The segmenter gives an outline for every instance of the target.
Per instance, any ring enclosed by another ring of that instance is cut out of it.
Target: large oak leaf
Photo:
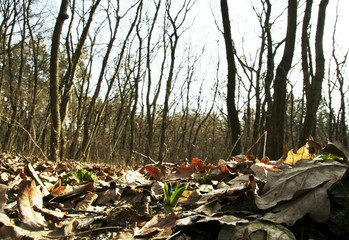
[[[45,225],[45,220],[42,214],[34,210],[34,206],[40,209],[43,208],[43,195],[39,188],[36,185],[34,180],[29,181],[25,181],[22,183],[18,192],[17,201],[19,213],[20,218],[24,227],[34,230],[43,229]]]
[[[328,219],[330,212],[330,203],[327,194],[327,190],[336,182],[341,179],[348,166],[334,162],[329,163],[310,163],[303,166],[297,167],[279,173],[269,172],[266,185],[264,189],[264,193],[260,196],[255,196],[255,203],[259,209],[267,209],[271,208],[271,211],[264,216],[263,219],[272,221],[278,223],[285,223],[292,226],[296,220],[309,213],[315,221],[325,221]]]

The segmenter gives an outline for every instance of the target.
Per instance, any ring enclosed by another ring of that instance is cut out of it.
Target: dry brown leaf
[[[194,168],[190,165],[188,165],[185,161],[181,166],[176,169],[176,171],[169,176],[168,179],[173,179],[171,180],[177,179],[181,179],[190,178],[190,177],[193,173],[194,172]]]
[[[285,227],[281,225],[258,221],[254,221],[246,224],[240,224],[236,226],[223,225],[218,235],[218,240],[231,240],[235,239],[264,240],[268,239],[287,240],[297,240],[293,234],[290,230]]]
[[[48,190],[47,191],[46,187],[41,180],[37,174],[31,163],[28,163],[25,169],[25,171],[26,175],[32,177],[36,182],[36,183],[40,185],[44,196],[46,196],[50,194]]]
[[[73,186],[68,189],[71,191],[65,192],[62,194],[54,197],[54,199],[59,200],[57,199],[62,199],[70,197],[74,195],[78,195],[89,191],[93,191],[94,189],[94,182],[88,182],[88,183],[77,186]],[[67,190],[66,188],[65,190]]]
[[[115,187],[107,190],[99,196],[96,202],[97,205],[105,205],[109,203],[112,203],[118,200],[120,200],[123,190],[120,188]]]
[[[135,236],[138,237],[145,237],[150,234],[156,234],[160,233],[162,237],[163,237],[167,239],[172,233],[172,229],[175,225],[176,227],[176,222],[178,218],[175,214],[158,214],[160,215],[156,215],[141,228],[140,230],[136,231]],[[166,236],[162,235],[165,234]]]
[[[7,190],[7,186],[3,184],[0,184],[0,211],[3,210],[3,209],[6,204],[7,200],[7,196],[6,194]]]
[[[39,208],[36,206],[33,207],[35,211],[41,213],[48,219],[54,220],[55,221],[63,219],[66,215],[67,214],[59,210],[52,210],[44,208]]]
[[[39,213],[34,210],[34,206],[39,208],[43,208],[43,196],[41,191],[36,185],[34,180],[29,181],[25,181],[22,183],[18,192],[17,201],[19,213],[20,218],[24,227],[34,230],[43,229],[46,225],[45,220],[41,213]]]
[[[75,208],[77,210],[83,210],[83,211],[87,210],[89,206],[91,206],[93,202],[97,199],[98,195],[96,193],[92,192],[87,192],[87,193],[82,201],[78,202]]]
[[[160,197],[163,197],[164,193],[164,185],[163,183],[159,181],[155,181],[152,185],[150,190],[152,197],[153,197],[158,200],[162,198]]]
[[[292,226],[298,219],[302,218],[305,214],[309,213],[313,220],[320,222],[324,222],[329,219],[330,213],[330,201],[328,197],[327,190],[333,183],[328,182],[324,184],[316,187],[306,194],[295,199],[281,204],[273,208],[264,215],[261,219],[276,223],[285,224]]]
[[[332,163],[316,163],[290,169],[281,173],[269,173],[266,186],[264,187],[266,192],[260,196],[255,196],[255,203],[259,209],[271,209],[262,219],[268,220],[277,223],[285,223],[289,225],[294,225],[295,221],[301,218],[308,212],[315,221],[325,221],[328,219],[330,212],[330,202],[328,198],[327,190],[337,181],[341,178],[346,170],[347,166],[334,162]]]
[[[1,222],[0,229],[0,238],[10,240],[21,239],[25,236],[27,232],[13,224],[8,216],[2,213],[0,213],[0,224]]]
[[[58,196],[66,194],[72,191],[73,190],[71,186],[58,186],[54,188],[50,191],[51,195],[56,196]]]
[[[153,182],[152,180],[148,180],[145,176],[138,171],[131,170],[127,170],[123,175],[119,177],[114,181],[112,181],[116,183],[116,185],[122,184],[125,185],[132,187],[145,186],[151,186]]]
[[[305,166],[292,168],[279,173],[269,172],[268,174],[267,183],[264,188],[264,193],[260,196],[256,198],[257,207],[261,209],[268,209],[278,204],[279,202],[291,200],[301,194],[308,192],[316,187],[328,182],[334,183],[342,177],[347,167],[348,166],[333,162],[335,163],[317,163],[309,164]]]

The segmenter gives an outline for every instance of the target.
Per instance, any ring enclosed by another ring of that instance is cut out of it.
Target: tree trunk
[[[146,140],[144,148],[145,155],[152,158],[153,152],[154,130],[154,125],[155,117],[157,109],[157,103],[160,92],[162,80],[164,72],[165,63],[167,59],[167,49],[164,35],[165,33],[165,29],[163,29],[163,37],[162,35],[163,43],[163,58],[161,64],[158,80],[158,84],[154,92],[152,89],[152,84],[153,80],[151,62],[153,49],[152,48],[152,39],[156,25],[161,4],[161,0],[156,3],[154,1],[155,7],[155,12],[152,19],[148,32],[146,52],[146,71],[147,76],[146,105],[146,121],[147,125],[146,136]],[[144,164],[149,160],[145,159]],[[150,97],[153,96],[153,99]]]
[[[60,161],[60,134],[61,130],[60,109],[59,105],[60,101],[59,86],[59,57],[60,37],[64,21],[69,18],[67,13],[68,5],[69,0],[62,0],[59,13],[57,18],[52,37],[51,53],[50,62],[50,101],[51,113],[52,125],[51,130],[50,153],[50,158],[54,161]]]
[[[326,10],[329,0],[322,0],[320,3],[319,8],[315,41],[316,67],[314,78],[312,80],[305,88],[307,102],[306,105],[306,113],[303,126],[300,133],[299,146],[303,145],[308,137],[315,131],[316,123],[316,116],[317,112],[320,102],[321,98],[322,84],[324,76],[325,65],[325,61],[323,49],[323,38],[325,22],[326,14]]]
[[[240,131],[240,124],[238,116],[238,112],[236,108],[235,101],[235,96],[236,74],[236,68],[234,56],[235,49],[234,48],[231,35],[230,23],[228,5],[226,0],[221,0],[221,10],[222,18],[224,33],[224,37],[226,49],[226,53],[228,68],[228,72],[227,95],[227,106],[228,116],[230,127],[232,144],[233,148],[231,154],[236,155],[241,153]]]
[[[272,107],[271,118],[268,131],[268,156],[272,159],[276,159],[282,156],[283,153],[285,116],[286,112],[286,90],[287,76],[289,71],[291,67],[294,51],[295,45],[295,40],[297,25],[297,0],[288,0],[288,14],[287,29],[285,41],[285,46],[283,55],[280,64],[277,66],[273,89],[274,87],[273,102]]]

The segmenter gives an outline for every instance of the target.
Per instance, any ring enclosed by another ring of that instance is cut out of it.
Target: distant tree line
[[[272,4],[269,0],[260,0],[253,9],[260,25],[259,41],[260,47],[253,58],[244,55],[234,43],[233,24],[229,24],[236,10],[225,0],[221,0],[220,8],[215,17],[217,27],[225,46],[223,51],[226,58],[217,57],[211,67],[212,75],[208,77],[199,72],[205,67],[200,66],[208,47],[195,51],[195,43],[190,42],[191,25],[194,20],[191,13],[201,2],[192,0],[177,1],[165,0],[103,1],[97,0],[89,1],[63,0],[59,2],[53,19],[52,12],[39,1],[18,0],[3,0],[0,5],[0,150],[5,151],[14,151],[53,160],[68,159],[126,164],[147,162],[151,160],[176,162],[198,156],[213,161],[246,152],[249,148],[251,154],[261,157],[263,145],[262,141],[250,149],[263,134],[267,133],[267,155],[274,159],[281,157],[285,146],[298,147],[311,135],[320,142],[337,139],[348,147],[346,109],[348,103],[345,95],[348,90],[345,72],[347,52],[337,51],[335,31],[332,36],[333,48],[331,59],[325,59],[323,45],[327,0],[318,1],[317,16],[312,16],[315,7],[312,0],[289,0],[284,10],[286,34],[282,40],[274,40]],[[295,84],[289,76],[291,71],[297,68],[301,69],[303,80],[303,97],[297,98],[293,90]],[[294,62],[295,51],[301,52],[300,61]],[[301,37],[295,33],[301,27]],[[335,105],[333,98],[340,106]]]

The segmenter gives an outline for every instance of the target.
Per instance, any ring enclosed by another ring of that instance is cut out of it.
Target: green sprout
[[[97,175],[92,172],[86,170],[82,168],[76,171],[72,171],[66,174],[62,177],[62,185],[66,185],[70,184],[71,185],[78,184],[84,182],[91,181],[98,182],[98,178]]]
[[[207,184],[212,183],[210,182],[214,179],[215,175],[213,174],[207,174],[203,176],[199,178],[198,177],[198,182],[200,185],[203,184]]]
[[[185,191],[186,187],[183,185],[179,186],[181,185],[177,184],[174,190],[173,187],[171,183],[169,182],[170,183],[165,182],[164,185],[164,194],[165,200],[168,205],[172,207],[176,206],[177,203],[180,197],[183,193]]]

